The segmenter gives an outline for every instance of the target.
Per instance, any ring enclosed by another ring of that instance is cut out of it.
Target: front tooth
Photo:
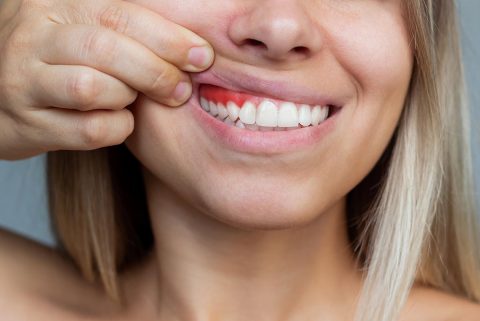
[[[227,104],[227,109],[229,116],[229,117],[232,121],[236,121],[238,119],[240,110],[236,103],[229,101]]]
[[[298,125],[298,119],[299,117],[297,108],[295,104],[289,102],[285,102],[280,105],[280,108],[278,118],[278,127],[297,127]]]
[[[258,107],[256,114],[256,124],[260,126],[271,127],[277,127],[278,111],[277,107],[272,101],[266,100],[264,100]]]
[[[328,112],[329,108],[327,107],[323,107],[316,105],[318,106],[313,107],[312,110],[312,125],[318,125],[318,124],[326,119],[328,115]]]
[[[256,109],[254,104],[250,102],[246,101],[240,110],[239,115],[240,120],[245,124],[253,124],[255,123]]]
[[[304,126],[308,126],[312,123],[311,108],[309,105],[302,104],[300,107],[299,114],[299,123]]]
[[[325,121],[328,117],[330,107],[326,106],[322,107],[321,108],[321,112],[322,110],[320,121],[321,122]]]
[[[209,103],[206,99],[202,97],[200,100],[201,107],[206,111],[209,112],[210,110]]]
[[[226,118],[227,118],[228,114],[228,113],[224,105],[220,103],[217,105],[218,111],[218,113],[220,117],[222,120]]]
[[[210,114],[214,115],[212,116],[217,116],[218,114],[218,109],[216,104],[212,102],[209,103],[210,110]]]

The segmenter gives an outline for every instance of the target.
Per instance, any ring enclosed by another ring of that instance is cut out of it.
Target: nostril
[[[293,50],[296,54],[297,53],[305,55],[308,54],[309,50],[307,47],[303,46],[296,46],[298,47],[294,47]]]
[[[242,45],[244,45],[263,49],[267,50],[269,49],[267,45],[263,42],[256,39],[250,38],[249,38],[242,41]],[[292,52],[302,55],[308,55],[310,51],[309,47],[303,46],[297,46],[291,49]]]
[[[261,47],[265,49],[267,49],[267,46],[261,41],[254,39],[249,38],[245,40],[244,39],[243,44],[248,45],[255,47]]]

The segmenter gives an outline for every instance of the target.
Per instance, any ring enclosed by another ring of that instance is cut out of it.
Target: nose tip
[[[229,31],[230,37],[236,45],[257,55],[273,60],[283,60],[300,59],[308,56],[321,49],[321,38],[319,32],[308,13],[297,2],[291,1],[269,1],[261,3],[257,3],[253,9],[249,13],[239,17],[232,22]]]
[[[268,28],[263,28],[264,32],[259,32],[251,38],[246,39],[241,43],[245,46],[251,47],[263,52],[264,55],[272,59],[280,59],[284,58],[288,55],[295,54],[301,54],[305,55],[311,52],[311,49],[306,42],[302,42],[302,31],[297,24],[294,24],[290,21],[287,20],[283,21],[276,21],[277,26],[271,26]]]

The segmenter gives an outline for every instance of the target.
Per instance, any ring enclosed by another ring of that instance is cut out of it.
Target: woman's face
[[[380,157],[392,136],[402,110],[412,72],[413,58],[399,0],[368,0],[356,1],[334,0],[234,0],[224,1],[210,0],[137,0],[133,1],[195,32],[211,43],[217,55],[212,68],[200,74],[191,74],[195,94],[185,105],[176,109],[160,105],[142,96],[132,108],[135,118],[135,132],[127,139],[127,146],[158,182],[182,196],[186,205],[217,219],[243,228],[282,228],[307,223],[334,206],[367,175]],[[282,102],[293,102],[299,113],[302,105],[336,105],[331,110],[332,115],[319,125],[287,131],[255,132],[223,123],[200,108],[200,95],[213,102],[235,101],[242,106],[243,101],[252,102],[258,119],[259,108],[284,108]],[[214,91],[207,85],[216,85],[230,90]],[[235,92],[247,92],[247,96],[235,95]],[[264,103],[266,98],[276,98],[270,103]]]

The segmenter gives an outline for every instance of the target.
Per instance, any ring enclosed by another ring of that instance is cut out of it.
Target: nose
[[[251,6],[247,5],[244,13],[236,17],[231,23],[228,31],[230,39],[242,50],[258,55],[271,60],[279,60],[288,61],[303,59],[313,54],[321,49],[322,45],[322,41],[320,31],[307,7],[299,0],[267,0],[261,1],[257,0],[252,2]]]

